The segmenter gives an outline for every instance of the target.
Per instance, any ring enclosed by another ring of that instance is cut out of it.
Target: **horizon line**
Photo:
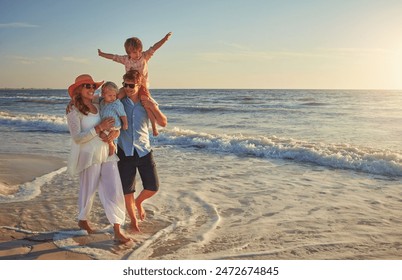
[[[358,91],[363,90],[378,90],[397,91],[401,91],[402,89],[402,88],[366,88],[200,88],[194,87],[196,88],[152,88],[149,90],[354,90]],[[0,87],[0,90],[66,90],[67,92],[67,88],[59,88],[39,87],[23,87],[19,88],[15,87]]]

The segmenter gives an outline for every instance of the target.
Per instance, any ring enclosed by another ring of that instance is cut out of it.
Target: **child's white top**
[[[139,71],[144,77],[144,84],[148,89],[149,87],[148,62],[150,58],[151,58],[155,51],[154,51],[151,46],[147,51],[142,52],[142,56],[137,60],[129,59],[131,58],[127,55],[114,55],[113,57],[113,61],[123,64],[124,64],[126,72],[132,69]]]

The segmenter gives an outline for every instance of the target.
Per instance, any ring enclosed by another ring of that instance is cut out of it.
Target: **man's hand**
[[[148,99],[141,100],[141,103],[145,109],[151,109],[156,107],[158,105],[150,98],[146,98]]]

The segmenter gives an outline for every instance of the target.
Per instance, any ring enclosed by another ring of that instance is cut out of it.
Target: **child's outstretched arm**
[[[172,32],[170,32],[164,36],[160,41],[154,44],[151,48],[155,51],[161,47],[170,37],[172,34]]]
[[[98,55],[107,59],[111,59],[112,60],[114,56],[114,54],[105,53],[103,52],[99,49],[98,50]]]

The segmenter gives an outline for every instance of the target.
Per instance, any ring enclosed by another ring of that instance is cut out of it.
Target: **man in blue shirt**
[[[118,156],[120,160],[118,166],[122,183],[125,200],[126,208],[131,220],[131,225],[135,231],[140,231],[135,213],[135,208],[137,208],[140,219],[144,221],[146,213],[142,205],[143,201],[153,196],[159,190],[159,181],[149,139],[149,119],[145,108],[151,108],[154,114],[157,124],[163,127],[167,126],[167,117],[160,111],[156,102],[152,99],[140,101],[139,94],[141,90],[148,90],[141,86],[142,76],[137,70],[129,70],[123,77],[123,81],[124,91],[126,96],[121,101],[127,114],[128,126],[128,130],[122,130],[118,140]],[[143,191],[134,199],[135,185],[135,178],[137,169],[139,171],[143,185]]]

